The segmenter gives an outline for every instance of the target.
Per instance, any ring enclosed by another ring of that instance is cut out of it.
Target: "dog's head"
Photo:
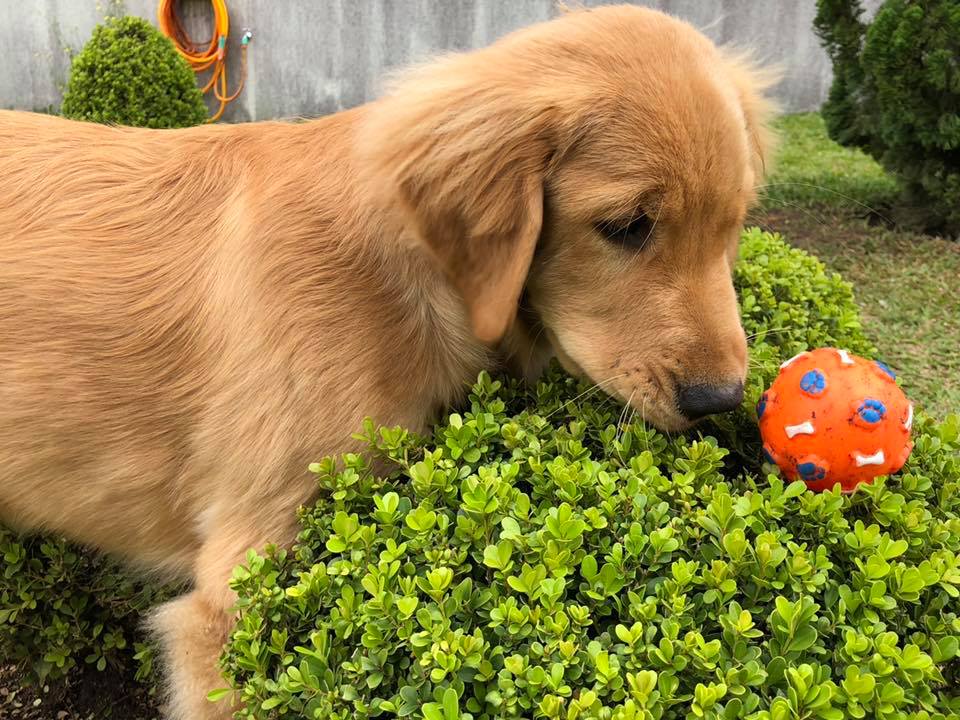
[[[657,12],[627,5],[575,12],[516,33],[481,51],[452,56],[411,71],[369,113],[359,139],[368,167],[400,211],[408,230],[430,251],[463,298],[475,336],[493,344],[516,332],[521,302],[564,365],[632,405],[662,429],[680,429],[706,414],[733,408],[741,402],[747,351],[731,277],[739,233],[770,153],[769,105],[761,93],[771,82],[741,58],[718,49],[691,26]]]

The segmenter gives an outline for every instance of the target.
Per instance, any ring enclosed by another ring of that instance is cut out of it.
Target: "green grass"
[[[782,232],[788,241],[811,252],[853,283],[868,332],[886,361],[900,373],[907,393],[936,417],[960,410],[960,244],[888,225],[884,208],[896,192],[896,181],[863,152],[841,147],[829,140],[819,114],[804,114],[784,117],[778,122],[783,144],[758,219],[760,226]]]
[[[897,192],[897,182],[870,157],[861,151],[842,147],[829,139],[820,113],[806,113],[781,117],[776,125],[781,142],[777,159],[765,193],[770,203],[793,203],[805,206],[830,205],[874,208],[889,201]]]

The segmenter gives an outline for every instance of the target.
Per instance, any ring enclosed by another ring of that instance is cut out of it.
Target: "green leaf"
[[[811,626],[807,625],[798,629],[789,644],[790,651],[795,652],[801,652],[808,649],[814,645],[817,639],[818,635],[815,629]]]
[[[414,613],[418,605],[418,598],[411,596],[405,596],[397,599],[396,604],[402,618],[408,618]]]
[[[510,560],[513,550],[513,545],[509,541],[503,540],[495,546],[489,545],[484,550],[484,564],[495,569],[507,570],[511,564]]]
[[[460,715],[459,710],[458,695],[454,689],[448,687],[444,692],[442,700],[445,720],[458,720]]]
[[[442,706],[436,703],[427,703],[423,705],[422,710],[423,716],[425,720],[445,720]]]
[[[232,688],[221,688],[209,692],[206,697],[208,701],[214,703],[218,702],[222,700],[232,693]]]

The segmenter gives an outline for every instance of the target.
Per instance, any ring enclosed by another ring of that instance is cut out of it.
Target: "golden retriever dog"
[[[293,541],[297,508],[316,494],[308,463],[356,448],[351,436],[365,418],[424,430],[440,410],[460,398],[481,369],[500,363],[532,375],[553,354],[664,429],[681,430],[705,415],[732,409],[741,402],[747,350],[731,276],[739,233],[770,151],[768,79],[740,56],[718,48],[689,25],[653,10],[613,6],[569,13],[510,35],[482,50],[449,56],[411,70],[379,101],[319,119],[160,130],[109,127],[23,112],[0,112],[0,519],[20,530],[59,533],[148,569],[191,581],[191,592],[157,609],[150,622],[164,649],[171,719],[198,720],[230,716],[229,703],[209,703],[206,692],[222,685],[217,659],[233,621],[228,579],[248,548]]]

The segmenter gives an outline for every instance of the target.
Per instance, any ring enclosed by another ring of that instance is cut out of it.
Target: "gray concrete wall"
[[[462,50],[484,45],[512,30],[554,16],[554,0],[228,0],[231,34],[228,49],[228,71],[232,89],[239,75],[239,43],[243,27],[252,29],[246,90],[229,107],[224,119],[233,121],[319,115],[354,106],[374,97],[383,72],[442,50]],[[136,14],[156,22],[156,0],[0,0],[0,107],[39,110],[58,108],[68,75],[71,54],[80,49],[96,24],[109,14]],[[787,111],[815,110],[827,95],[831,76],[829,63],[812,30],[815,0],[651,0],[639,3],[656,7],[690,21],[716,41],[754,48],[762,60],[782,64],[786,75],[776,92]],[[210,36],[210,8],[208,0],[179,0],[196,39]],[[881,0],[866,0],[872,10]],[[603,4],[595,0],[586,0],[585,5]]]

